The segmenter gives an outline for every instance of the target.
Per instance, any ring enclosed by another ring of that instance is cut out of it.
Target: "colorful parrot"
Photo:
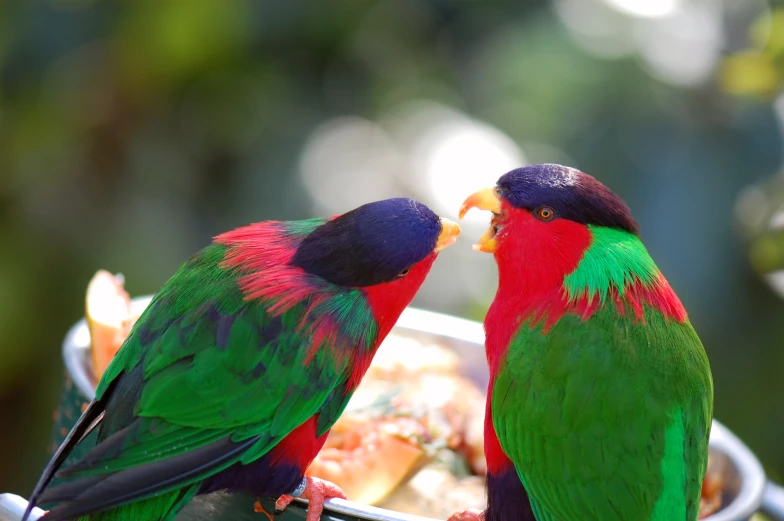
[[[31,497],[30,505],[57,503],[43,518],[48,521],[77,519],[95,521],[169,521],[194,496],[220,490],[279,498],[275,507],[281,511],[297,496],[309,499],[308,521],[318,521],[326,497],[346,497],[336,485],[303,475],[363,377],[376,350],[423,283],[439,251],[453,243],[461,229],[415,200],[399,198],[370,203],[331,219],[260,222],[222,234],[183,265],[152,300],[100,380],[94,399],[46,468]],[[68,454],[97,425],[99,442],[81,461],[57,473],[68,481],[50,489],[45,488]]]
[[[451,520],[622,521],[695,521],[698,516],[702,482],[706,472],[713,403],[713,385],[708,359],[681,303],[646,250],[626,203],[594,178],[578,170],[552,164],[540,164],[514,170],[500,177],[495,187],[472,194],[462,205],[460,217],[473,207],[493,212],[491,227],[473,248],[495,254],[500,285],[485,318],[486,350],[490,373],[485,424],[488,506],[484,512],[473,510],[452,515]]]

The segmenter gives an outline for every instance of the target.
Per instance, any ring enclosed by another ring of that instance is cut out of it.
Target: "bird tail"
[[[172,521],[176,515],[196,494],[199,486],[191,486],[142,500],[101,512],[80,517],[76,521]]]

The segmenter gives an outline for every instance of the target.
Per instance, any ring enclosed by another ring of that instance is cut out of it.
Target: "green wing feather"
[[[539,521],[652,521],[697,520],[702,480],[706,471],[713,391],[707,356],[691,324],[667,320],[657,311],[646,309],[644,324],[619,315],[612,306],[606,306],[585,322],[573,315],[563,316],[547,334],[539,327],[524,322],[515,335],[493,386],[492,417],[501,445],[515,465]]]
[[[237,462],[247,463],[258,459],[303,422],[320,412],[319,426],[326,430],[333,425],[343,407],[344,385],[351,372],[352,356],[336,356],[333,348],[312,349],[312,335],[301,325],[308,311],[304,302],[276,317],[267,312],[267,303],[245,300],[236,283],[236,275],[218,267],[225,247],[213,244],[185,264],[162,289],[138,321],[121,350],[109,366],[97,389],[97,400],[110,396],[112,403],[101,429],[100,442],[82,461],[62,472],[68,477],[92,480],[128,469],[141,469],[201,451],[206,454],[222,443],[229,448],[244,441],[244,450],[227,458],[220,464],[153,487],[139,497],[173,490],[201,480]],[[357,300],[351,334],[360,344],[345,349],[365,349],[375,342],[377,326],[368,307]],[[128,378],[122,393],[115,393],[114,384]],[[59,492],[60,498],[70,492],[67,484]],[[337,395],[338,405],[331,405],[331,399]],[[48,497],[58,497],[57,487]]]

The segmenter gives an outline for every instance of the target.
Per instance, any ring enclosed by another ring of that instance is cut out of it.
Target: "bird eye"
[[[410,267],[408,268],[406,268],[403,270],[398,274],[398,278],[401,278],[405,276],[409,273],[410,269]]]
[[[551,208],[546,206],[542,206],[536,210],[536,215],[540,220],[544,221],[548,221],[552,220],[555,216],[555,211]]]

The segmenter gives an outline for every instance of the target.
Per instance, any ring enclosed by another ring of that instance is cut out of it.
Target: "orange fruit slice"
[[[86,318],[91,338],[91,344],[90,351],[93,364],[93,370],[96,381],[98,381],[121,346],[128,334],[131,325],[131,308],[130,297],[124,289],[124,279],[120,276],[116,276],[104,270],[100,270],[93,277],[87,287],[86,300]]]

